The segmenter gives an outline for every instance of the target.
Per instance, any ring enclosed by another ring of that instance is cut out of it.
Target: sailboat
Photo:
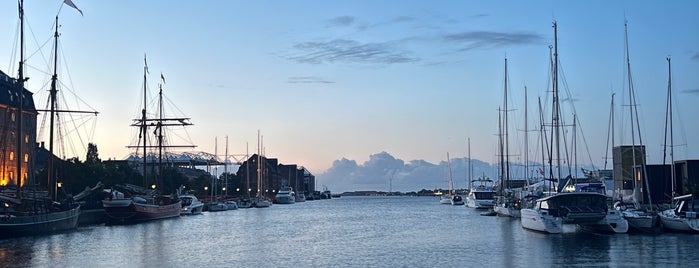
[[[256,197],[253,201],[253,206],[257,208],[261,208],[270,207],[272,203],[265,195],[262,189],[264,189],[263,184],[264,183],[263,176],[265,172],[266,167],[262,167],[262,163],[263,157],[261,156],[262,144],[260,138],[260,133],[258,129],[258,143],[257,166],[257,179],[258,177],[257,186],[257,193]]]
[[[449,186],[449,204],[454,205],[464,205],[464,201],[462,197],[455,192],[453,182],[451,166],[450,161],[449,153],[447,151],[447,159]]]
[[[675,197],[675,180],[673,138],[672,124],[673,126],[672,111],[671,70],[671,60],[668,56],[668,84],[666,126],[670,131],[670,153],[671,159],[670,163],[671,167],[670,177],[674,208],[662,211],[659,215],[662,225],[666,229],[670,231],[691,232],[699,233],[699,219],[696,212],[699,208],[692,194]]]
[[[23,87],[26,80],[24,73],[24,8],[23,1],[18,1],[19,7],[20,29],[20,58],[18,79],[13,79],[0,72],[4,79],[0,79],[8,89],[14,88],[17,96],[22,96],[13,100],[9,98],[11,103],[7,103],[7,111],[12,114],[13,120],[16,124],[16,137],[15,156],[12,160],[16,160],[16,173],[10,172],[9,181],[15,180],[16,191],[14,195],[0,194],[0,234],[0,238],[44,234],[76,229],[80,213],[80,205],[72,202],[72,199],[68,199],[61,203],[55,201],[56,195],[56,181],[52,174],[53,164],[53,121],[56,110],[56,71],[58,32],[58,16],[56,16],[56,31],[54,35],[54,73],[52,77],[50,102],[51,128],[49,143],[48,184],[48,194],[34,190],[25,189],[31,172],[26,171],[30,169],[29,156],[34,144],[29,137],[34,137],[34,133],[25,133],[23,119],[36,121],[34,108],[31,93]],[[8,145],[7,149],[12,152],[13,148]],[[29,153],[23,154],[23,149]],[[36,122],[30,125],[36,126]]]
[[[505,58],[504,95],[503,110],[501,110],[502,118],[500,122],[499,148],[500,162],[500,186],[493,206],[493,210],[498,216],[513,217],[517,218],[520,217],[521,201],[515,195],[512,189],[512,185],[510,178],[509,147],[508,126],[508,86],[507,63],[507,58]]]
[[[141,118],[135,119],[132,125],[139,128],[139,138],[143,138],[143,143],[135,146],[138,149],[140,145],[142,149],[142,157],[143,185],[148,184],[148,148],[154,148],[158,150],[157,157],[158,161],[157,165],[159,170],[157,176],[157,184],[151,184],[152,190],[149,190],[143,194],[134,195],[129,198],[119,191],[112,191],[108,198],[102,201],[107,216],[111,219],[111,223],[130,223],[176,217],[180,216],[181,206],[181,200],[176,196],[169,196],[161,194],[156,188],[164,185],[163,174],[163,152],[164,144],[163,129],[167,126],[186,126],[193,125],[189,122],[189,118],[163,118],[163,95],[162,82],[159,86],[158,103],[158,118],[147,118],[147,80],[148,68],[146,59],[144,56],[144,72],[143,93],[144,100]],[[156,127],[155,131],[157,142],[157,146],[149,146],[147,135],[149,134],[148,127],[152,125]]]
[[[629,100],[632,146],[631,144],[632,158],[632,166],[634,170],[631,175],[630,181],[633,181],[634,189],[631,198],[633,207],[619,206],[617,207],[621,212],[623,216],[628,222],[631,228],[636,231],[645,232],[657,232],[661,230],[657,213],[653,208],[652,201],[650,195],[650,190],[648,187],[648,181],[646,169],[645,150],[640,133],[640,127],[638,124],[638,112],[636,107],[634,87],[631,77],[630,59],[629,54],[627,25],[625,22],[625,41],[626,55],[627,79],[629,94]],[[642,208],[638,200],[639,192],[642,192],[642,187],[637,184],[637,179],[635,179],[637,173],[636,169],[637,164],[640,164],[643,178],[643,182],[646,185],[647,199],[649,210]],[[637,151],[641,152],[641,163],[637,163]],[[634,131],[638,131],[639,146],[636,143],[636,136]]]
[[[609,209],[606,202],[607,198],[604,194],[596,192],[572,191],[574,192],[561,192],[554,195],[537,199],[531,208],[521,208],[521,221],[522,227],[529,230],[547,233],[560,233],[564,231],[564,224],[576,225],[585,229],[613,233],[626,233],[628,229],[628,223],[617,211]],[[549,155],[549,174],[553,180],[553,164],[554,147],[556,150],[558,171],[557,180],[561,179],[560,147],[561,115],[558,94],[558,61],[557,24],[554,20],[553,24],[554,34],[554,51],[552,80],[553,88],[552,140]]]

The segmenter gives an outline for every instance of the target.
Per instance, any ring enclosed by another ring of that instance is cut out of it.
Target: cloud
[[[699,52],[698,52],[694,54],[691,58],[693,60],[699,60]]]
[[[510,33],[484,31],[468,31],[454,34],[450,34],[443,36],[444,40],[465,45],[465,47],[460,50],[486,49],[511,46],[534,44],[540,43],[544,38],[538,34],[516,32]]]
[[[400,51],[389,43],[361,43],[357,41],[344,39],[333,39],[335,40],[316,42],[305,42],[294,45],[294,48],[299,52],[295,55],[283,56],[287,59],[299,63],[321,64],[322,63],[352,63],[375,64],[389,64],[415,62],[421,59],[409,55],[409,53]]]
[[[356,20],[354,17],[350,16],[341,16],[329,20],[327,21],[328,25],[328,26],[339,27],[344,27],[352,25],[355,21]]]
[[[473,18],[482,18],[490,16],[491,15],[487,14],[482,13],[480,14],[476,14],[469,17]]]
[[[317,175],[317,179],[327,185],[334,191],[376,190],[383,191],[417,191],[421,189],[444,189],[448,187],[447,181],[448,175],[447,162],[443,161],[437,164],[433,164],[423,160],[413,160],[407,163],[394,157],[385,151],[376,154],[370,155],[369,160],[360,165],[355,161],[344,158],[334,161],[332,166],[325,173]],[[464,159],[452,159],[453,179],[457,188],[463,188],[467,187],[466,178],[468,160]],[[474,174],[480,174],[497,175],[497,167],[475,159],[473,164]]]
[[[287,79],[287,83],[304,83],[311,84],[316,83],[325,84],[336,83],[332,81],[325,80],[319,77],[309,76],[300,76],[298,77],[290,77]]]
[[[689,89],[681,91],[684,93],[691,94],[699,94],[699,89]]]

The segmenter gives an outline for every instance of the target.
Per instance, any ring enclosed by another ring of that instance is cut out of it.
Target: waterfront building
[[[35,183],[27,180],[34,177],[29,171],[34,170],[36,140],[37,112],[33,99],[33,94],[25,88],[23,88],[22,101],[21,132],[23,136],[20,143],[22,156],[17,155],[18,150],[17,128],[19,96],[18,95],[18,84],[17,80],[0,71],[0,142],[1,146],[0,153],[0,187],[15,186]],[[18,176],[16,176],[18,161],[17,157],[21,157],[21,180],[17,180]]]

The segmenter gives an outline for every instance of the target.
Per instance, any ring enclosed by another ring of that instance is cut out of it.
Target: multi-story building
[[[18,115],[19,99],[19,84],[17,80],[0,71],[0,143],[2,146],[0,149],[0,187],[23,185],[28,183],[32,184],[37,183],[31,181],[35,158],[36,138],[37,114],[33,99],[33,94],[28,90],[23,88],[22,99],[21,120]],[[18,181],[17,170],[18,163],[21,163],[21,180]],[[18,145],[21,146],[19,151],[22,155],[18,155]],[[17,125],[21,122],[21,128]]]

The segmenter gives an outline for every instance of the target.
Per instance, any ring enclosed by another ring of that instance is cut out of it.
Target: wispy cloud
[[[489,14],[481,13],[480,14],[476,14],[469,17],[474,18],[482,18],[491,16]]]
[[[511,46],[534,44],[540,43],[544,38],[538,34],[517,32],[508,33],[504,32],[478,31],[467,31],[459,33],[444,35],[443,39],[449,42],[462,43],[466,46],[459,50],[487,49]]]
[[[331,19],[327,21],[328,26],[341,27],[351,26],[355,21],[355,17],[349,16],[339,16],[341,17],[336,17]]]
[[[698,52],[694,54],[691,59],[694,60],[699,60],[699,52]]]
[[[681,91],[684,93],[691,94],[695,94],[699,95],[699,89],[689,89]]]
[[[322,79],[323,78],[312,76],[301,76],[297,77],[290,77],[287,79],[287,83],[296,83],[313,84],[317,83],[322,84],[328,84],[335,83],[335,82]]]
[[[420,59],[412,56],[407,52],[400,51],[389,43],[361,43],[354,40],[338,39],[328,41],[312,42],[305,42],[294,45],[294,48],[299,52],[294,55],[283,56],[285,58],[294,62],[303,63],[317,64],[326,63],[351,63],[374,64],[386,64],[405,63],[419,61]]]

